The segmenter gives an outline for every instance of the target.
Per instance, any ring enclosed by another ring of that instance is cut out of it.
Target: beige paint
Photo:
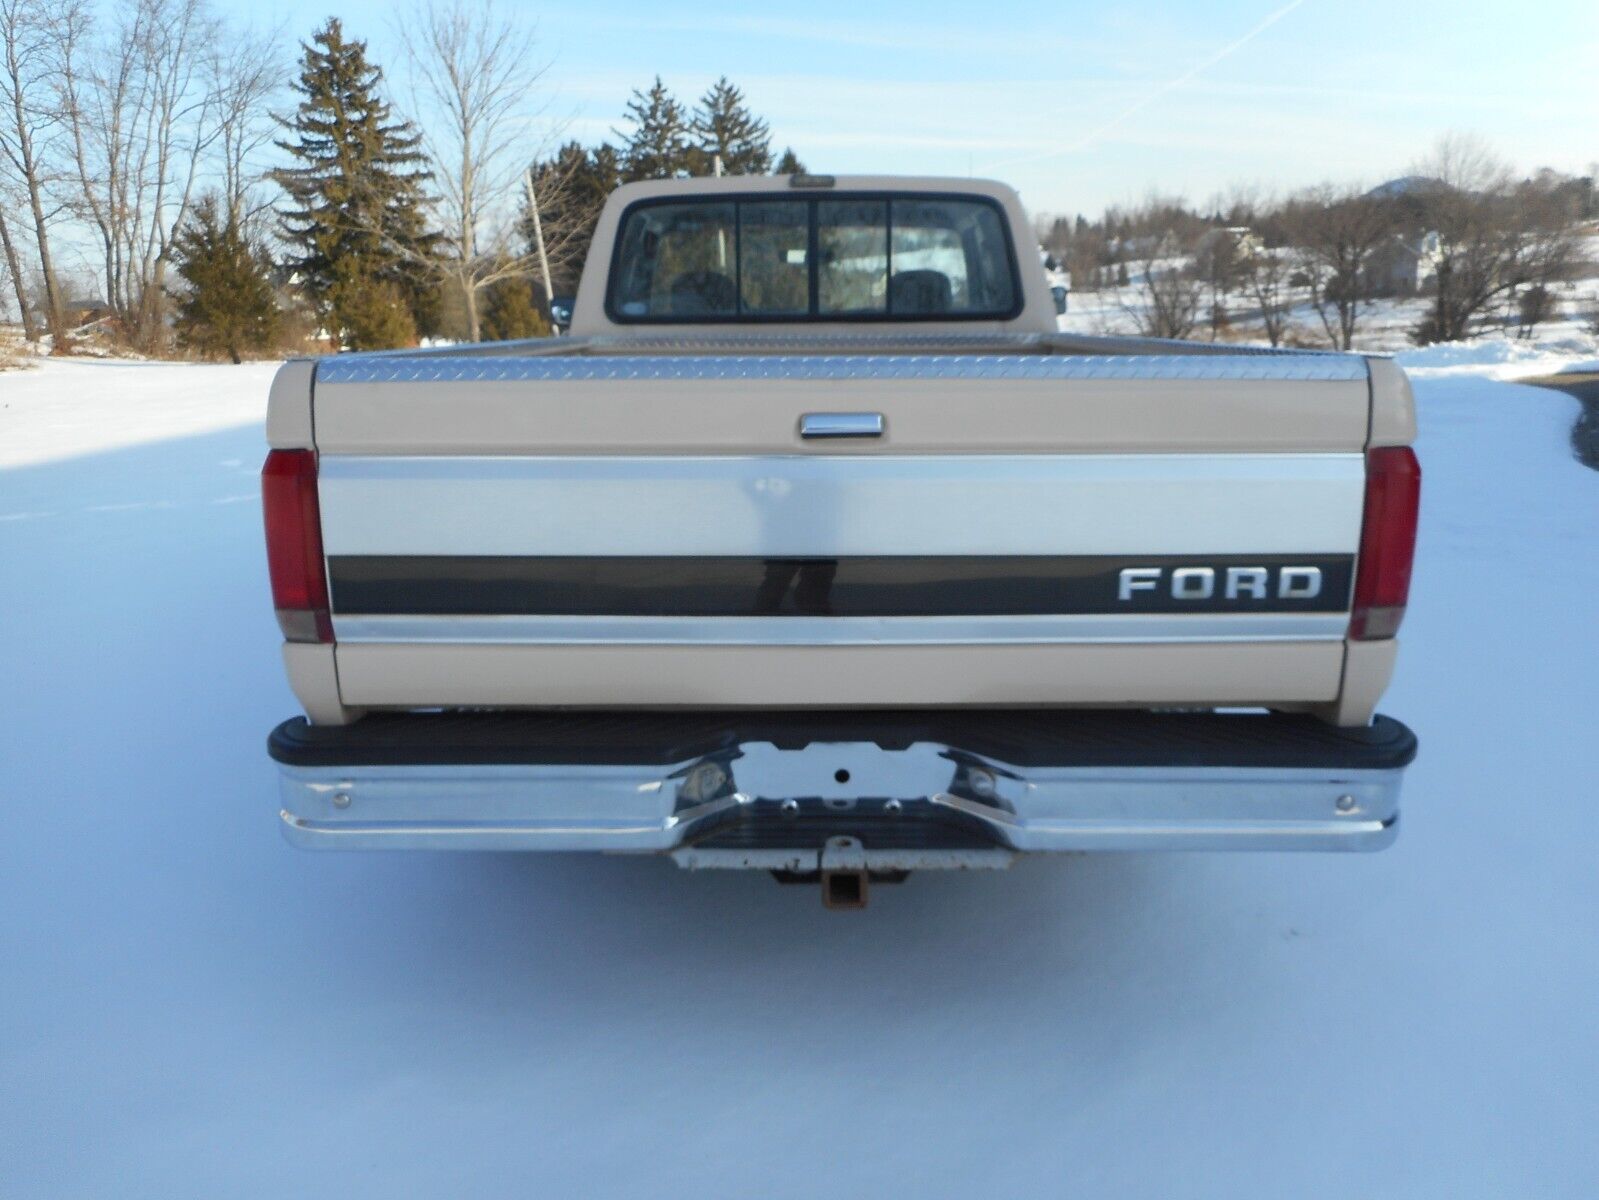
[[[1354,726],[1368,723],[1391,679],[1396,661],[1398,641],[1390,639],[1377,641],[1347,641],[1343,677],[1338,698],[1333,704],[1317,707],[1314,711],[1325,720],[1341,726]]]
[[[1364,382],[1137,380],[1092,379],[1064,382],[1021,379],[704,380],[524,381],[318,385],[316,412],[318,449],[335,454],[940,454],[1100,452],[1270,452],[1359,451],[1367,441],[1368,389]],[[869,441],[805,442],[798,435],[797,420],[804,411],[857,411],[884,413],[887,436]]]
[[[313,724],[339,725],[351,723],[362,715],[362,709],[347,706],[341,702],[334,646],[330,645],[298,643],[284,643],[282,649],[284,662],[291,688]]]
[[[310,449],[315,447],[312,406],[313,384],[316,359],[289,359],[277,371],[271,384],[266,422],[266,435],[269,446],[275,449]]]
[[[838,176],[833,188],[792,188],[789,176],[728,176],[724,177],[649,181],[624,185],[611,194],[601,214],[592,244],[596,251],[586,260],[573,311],[572,334],[585,335],[623,332],[658,336],[679,333],[702,334],[705,325],[616,325],[603,313],[610,257],[622,212],[637,200],[677,194],[683,198],[732,194],[767,193],[805,199],[848,191],[929,191],[983,196],[997,200],[1005,211],[1019,260],[1024,310],[1009,321],[916,322],[918,333],[952,332],[970,334],[994,331],[1053,332],[1057,326],[1053,300],[1044,272],[1024,261],[1036,245],[1027,216],[1014,189],[996,181],[959,178],[874,176]],[[875,328],[855,321],[834,324],[806,323],[807,332],[861,335]],[[771,324],[719,325],[724,332],[771,332]]]
[[[1410,445],[1416,440],[1417,430],[1413,390],[1406,374],[1392,359],[1373,357],[1367,360],[1371,386],[1371,425],[1369,445],[1373,447]]]
[[[1158,645],[853,646],[849,647],[432,645],[342,644],[336,652],[344,702],[375,707],[432,705],[644,707],[648,706],[813,707],[969,705],[1301,705],[1330,702],[1337,696],[1344,651],[1339,642]]]

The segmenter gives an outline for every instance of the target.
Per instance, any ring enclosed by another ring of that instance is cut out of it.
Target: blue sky
[[[1034,211],[1089,212],[1159,189],[1202,201],[1240,183],[1278,192],[1329,179],[1374,182],[1405,172],[1445,131],[1474,131],[1517,166],[1582,170],[1599,158],[1599,4],[1592,0],[1454,0],[1219,0],[1213,3],[977,4],[815,2],[790,8],[746,4],[578,3],[512,5],[537,25],[546,74],[548,124],[587,142],[609,136],[630,90],[659,74],[686,100],[726,72],[771,123],[777,145],[792,145],[812,170],[987,174],[1016,184]],[[368,38],[379,63],[396,63],[396,2],[294,0],[272,11],[293,38],[302,37],[331,11],[341,15],[350,33]]]

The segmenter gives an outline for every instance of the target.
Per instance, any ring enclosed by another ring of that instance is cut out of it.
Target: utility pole
[[[553,301],[553,292],[539,209],[536,197],[531,166],[525,170],[524,177],[533,224],[534,239],[540,265],[541,276],[546,299],[547,313]]]
[[[727,253],[726,232],[723,228],[717,232],[719,265],[725,269],[727,265]],[[719,178],[723,176],[724,170],[721,154],[717,153],[713,155],[713,177]]]

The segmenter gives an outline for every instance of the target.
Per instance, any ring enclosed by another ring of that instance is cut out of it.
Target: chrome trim
[[[802,414],[799,423],[800,437],[807,439],[863,438],[875,438],[883,435],[885,424],[882,413],[866,412],[814,412]]]
[[[1401,769],[1361,771],[1258,768],[1020,768],[928,742],[890,751],[868,743],[822,743],[791,751],[757,741],[670,766],[528,766],[280,767],[283,831],[292,843],[309,848],[347,848],[576,850],[679,853],[684,866],[765,865],[766,851],[744,863],[701,859],[692,844],[725,821],[754,818],[753,800],[803,796],[809,803],[834,801],[846,808],[861,796],[922,799],[982,824],[1001,853],[1086,850],[1379,849],[1396,836]],[[795,855],[804,870],[807,850],[777,851],[785,866]]]
[[[856,355],[818,354],[778,355],[640,355],[614,356],[339,356],[319,361],[316,387],[387,383],[491,382],[583,382],[657,380],[870,380],[897,379],[1077,381],[1081,380],[1366,382],[1369,368],[1360,356],[1298,354],[1268,355],[1197,354],[1067,355],[1052,354]]]
[[[345,643],[567,644],[874,645],[885,644],[916,645],[1110,642],[1337,641],[1346,636],[1348,614],[1246,613],[1232,614],[1106,615],[922,617],[825,617],[803,616],[721,617],[508,616],[334,616],[335,640]]]
[[[742,456],[321,456],[319,486],[324,548],[328,555],[750,555],[755,556],[1151,554],[1350,554],[1358,544],[1365,485],[1364,457],[1358,453],[933,456],[818,454]]]
[[[916,332],[914,327],[877,327],[870,332],[851,332],[834,327],[824,332],[815,327],[765,328],[758,332],[736,332],[730,327],[705,327],[696,333],[655,333],[642,329],[621,334],[570,335],[559,340],[546,337],[436,347],[357,352],[316,360],[324,363],[362,358],[403,358],[571,356],[592,353],[684,352],[721,353],[723,346],[746,352],[782,350],[810,353],[834,351],[885,353],[906,346],[939,354],[962,348],[969,354],[1024,353],[1082,356],[1143,354],[1271,357],[1276,358],[1313,356],[1386,359],[1392,355],[1370,352],[1355,355],[1345,352],[1197,342],[1189,340],[1011,330]]]

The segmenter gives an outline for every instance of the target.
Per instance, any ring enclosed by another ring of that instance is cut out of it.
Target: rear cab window
[[[745,196],[638,201],[624,212],[613,256],[606,300],[607,315],[616,323],[675,323],[846,321],[941,321],[1009,319],[1020,313],[1021,299],[1015,256],[1003,210],[990,198],[938,193],[866,193],[797,197],[767,192]]]

